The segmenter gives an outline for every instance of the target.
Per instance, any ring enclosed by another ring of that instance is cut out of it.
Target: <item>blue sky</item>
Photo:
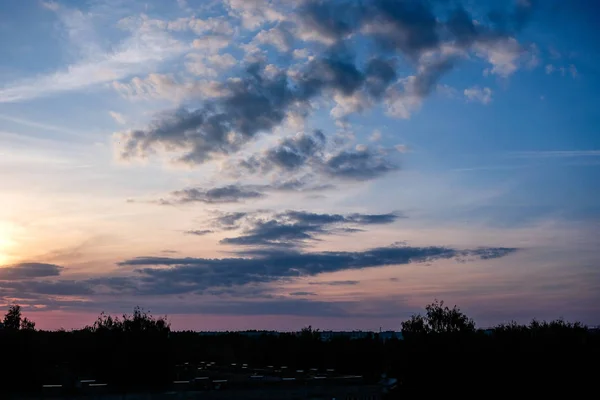
[[[562,317],[598,324],[600,190],[596,180],[600,171],[598,37],[593,16],[600,10],[586,1],[441,1],[417,2],[385,0],[159,1],[26,1],[0,4],[0,267],[0,303],[20,302],[44,328],[75,327],[101,311],[122,313],[137,305],[171,316],[175,327],[200,329],[297,328],[310,324],[327,329],[397,329],[402,320],[435,298],[458,304],[484,326],[504,321]]]

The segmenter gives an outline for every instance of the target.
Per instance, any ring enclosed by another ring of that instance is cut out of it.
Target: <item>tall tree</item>
[[[4,317],[3,323],[6,330],[19,330],[21,327],[22,318],[21,311],[21,306],[15,304],[10,306],[8,311]]]

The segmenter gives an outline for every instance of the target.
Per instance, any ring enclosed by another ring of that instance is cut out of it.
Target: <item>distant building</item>
[[[320,331],[320,336],[322,341],[329,341],[335,338],[343,337],[348,338],[352,340],[369,338],[370,337],[377,337],[381,340],[384,341],[396,338],[397,339],[403,339],[401,332],[387,331],[383,332],[361,331]]]
[[[401,332],[389,331],[385,331],[383,332],[379,332],[378,335],[379,339],[385,342],[386,341],[392,339],[396,339],[403,340],[403,336]]]

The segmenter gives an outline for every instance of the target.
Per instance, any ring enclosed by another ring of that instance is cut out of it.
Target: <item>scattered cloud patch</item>
[[[437,86],[441,78],[453,69],[456,63],[470,54],[483,58],[492,65],[489,73],[507,77],[518,69],[521,55],[527,52],[514,37],[529,18],[534,7],[518,3],[510,14],[495,14],[491,25],[475,24],[467,11],[459,6],[447,16],[437,16],[429,3],[396,2],[392,4],[387,0],[379,0],[363,4],[356,1],[322,3],[315,0],[305,1],[283,13],[277,5],[267,11],[265,4],[229,0],[226,5],[229,14],[240,19],[246,28],[255,29],[267,22],[276,23],[272,27],[258,32],[255,37],[260,44],[271,44],[285,51],[291,50],[293,36],[305,41],[323,43],[328,46],[306,63],[274,66],[258,59],[246,62],[241,75],[217,84],[213,89],[220,94],[207,102],[202,96],[199,105],[164,113],[144,129],[121,132],[121,155],[127,159],[146,156],[157,150],[181,151],[178,161],[190,164],[201,164],[217,156],[235,153],[258,135],[272,133],[293,115],[307,116],[312,102],[323,98],[333,100],[335,104],[332,115],[343,122],[348,114],[362,112],[378,104],[383,104],[389,116],[407,118],[421,107],[423,101]],[[372,176],[390,169],[386,166],[364,163],[370,153],[340,155],[331,159],[333,163],[355,160],[373,168],[372,172],[365,174],[352,172],[352,168],[329,168],[325,170],[345,176]],[[379,55],[359,62],[354,55],[350,39],[357,35],[372,43]],[[217,31],[221,20],[216,17],[209,21],[195,20],[174,24],[172,29],[193,26],[198,32]],[[407,77],[398,77],[397,57],[405,57],[415,65],[416,73]],[[203,60],[199,73],[211,75],[218,70],[207,68]],[[225,27],[221,34],[231,34]]]
[[[124,115],[117,112],[111,111],[109,111],[109,114],[117,123],[122,124],[126,124],[127,122],[127,121]]]
[[[369,138],[370,141],[373,142],[377,142],[381,140],[382,136],[381,132],[377,129],[373,131]]]
[[[492,90],[488,87],[483,88],[476,86],[469,88],[464,90],[464,94],[468,101],[476,101],[486,105],[492,101]]]
[[[570,64],[568,67],[562,66],[557,66],[553,64],[547,64],[545,67],[546,74],[551,75],[557,73],[564,77],[568,75],[575,79],[579,76],[579,72],[577,68],[574,64]]]

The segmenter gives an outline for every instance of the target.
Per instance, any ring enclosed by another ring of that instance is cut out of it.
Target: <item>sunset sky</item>
[[[307,325],[323,329],[400,329],[400,322],[436,298],[458,305],[482,327],[510,320],[565,318],[600,325],[600,99],[598,7],[591,1],[314,0],[158,0],[0,1],[0,306],[18,303],[41,329],[76,328],[92,323],[100,312],[129,314],[137,304],[156,315],[168,314],[174,329],[298,329]]]

